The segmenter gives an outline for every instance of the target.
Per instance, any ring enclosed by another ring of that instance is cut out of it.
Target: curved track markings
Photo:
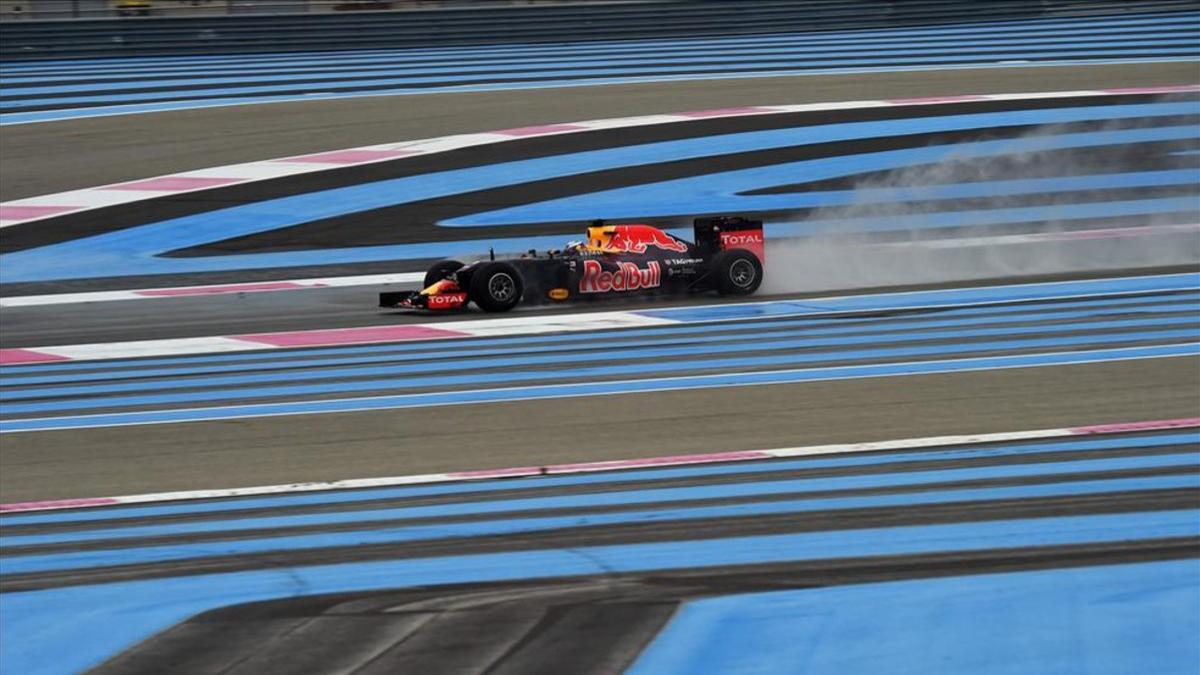
[[[752,106],[553,124],[373,145],[210,168],[16,200],[0,203],[0,227],[7,227],[85,211],[172,195],[400,159],[528,138],[610,129],[693,121],[703,119],[784,113],[997,101],[1064,98],[1111,95],[1187,93],[1200,91],[1200,85],[1186,85],[1049,92],[923,97],[768,106]]]

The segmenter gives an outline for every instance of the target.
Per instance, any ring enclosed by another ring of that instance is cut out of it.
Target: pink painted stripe
[[[942,96],[890,99],[886,101],[895,104],[926,104],[949,103],[988,100],[992,97],[979,95],[955,95],[951,96]]]
[[[17,221],[40,218],[79,210],[85,207],[75,206],[44,206],[0,205],[0,220]]]
[[[152,191],[177,192],[222,186],[242,182],[244,179],[234,178],[219,178],[176,176],[166,176],[108,186],[104,189],[113,190]]]
[[[1095,425],[1071,428],[1070,432],[1074,434],[1098,434],[1169,429],[1176,428],[1187,428],[1200,427],[1200,417],[1122,423]]]
[[[205,295],[242,292],[251,292],[285,290],[318,287],[324,286],[324,284],[301,284],[293,282],[264,282],[260,283],[234,284],[229,285],[179,288],[156,289],[136,291],[135,295],[152,297],[169,296]]]
[[[584,130],[590,128],[584,125],[568,124],[553,124],[551,125],[545,125],[514,128],[490,132],[496,134],[519,137],[570,131]]]
[[[407,325],[301,331],[229,336],[234,339],[278,346],[303,346],[357,343],[368,343],[470,336],[469,333],[417,325]]]
[[[754,106],[748,106],[746,107],[736,107],[679,113],[679,116],[693,118],[707,118],[746,115],[757,113],[774,112],[774,108]]]
[[[71,499],[14,503],[0,504],[0,512],[17,511],[64,509],[79,507],[90,507],[112,505],[122,503],[120,499],[114,498],[80,498],[78,499]]]
[[[421,153],[417,151],[407,150],[383,150],[361,149],[347,149],[288,158],[272,161],[277,162],[290,163],[294,162],[311,163],[353,164],[384,160],[408,156]]]
[[[763,451],[735,451],[733,452],[665,456],[636,459],[557,464],[543,467],[531,466],[457,472],[445,474],[452,479],[470,479],[512,477],[552,474],[626,469],[653,466],[664,466],[763,459],[773,457],[770,453]]]
[[[71,360],[68,357],[25,349],[13,348],[0,349],[0,365],[7,365],[29,363],[52,362]]]

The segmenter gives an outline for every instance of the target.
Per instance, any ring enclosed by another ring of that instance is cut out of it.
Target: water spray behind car
[[[857,177],[852,181],[813,189],[853,191],[850,203],[770,219],[767,229],[767,255],[774,271],[762,288],[765,293],[811,292],[1104,270],[1152,268],[1200,264],[1200,207],[1184,213],[1152,214],[1116,220],[1100,218],[1082,219],[1069,217],[1072,209],[1108,192],[1079,196],[1055,178],[1145,171],[1147,145],[1132,145],[1038,150],[976,158],[964,157],[960,146],[948,146],[942,161]],[[1150,148],[1164,155],[1153,160],[1170,167],[1195,168],[1200,156],[1186,151],[1192,146],[1187,142]],[[1017,209],[1026,216],[1018,224],[986,223],[988,210]],[[990,182],[1032,180],[1029,190],[978,194]],[[1037,145],[1037,139],[1074,131],[1050,125],[1020,136],[1023,145]],[[1136,128],[1140,122],[1128,122],[1089,126],[1088,131]],[[959,194],[971,194],[975,183],[975,195],[948,199],[945,185],[967,185]],[[1158,195],[1145,189],[1121,188],[1130,200]],[[804,237],[782,238],[773,233],[791,229],[804,230]],[[962,217],[962,225],[935,227]]]

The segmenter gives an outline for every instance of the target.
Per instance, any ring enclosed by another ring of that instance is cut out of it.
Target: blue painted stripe
[[[757,37],[751,46],[745,40],[667,43],[659,46],[644,45],[631,52],[629,45],[587,48],[583,45],[571,48],[554,47],[505,52],[477,50],[457,53],[413,52],[348,52],[338,57],[219,62],[206,64],[176,65],[148,62],[122,67],[122,62],[109,62],[108,67],[98,66],[17,71],[15,76],[0,68],[6,86],[69,80],[75,82],[116,82],[125,86],[165,86],[167,77],[176,76],[175,85],[229,80],[262,81],[273,75],[301,75],[389,71],[401,63],[409,69],[439,67],[446,69],[483,62],[494,64],[544,64],[549,57],[560,63],[613,63],[667,59],[715,60],[738,55],[781,55],[807,53],[818,50],[831,55],[833,48],[877,46],[873,53],[924,53],[941,48],[962,46],[962,37],[952,33],[944,35],[925,34],[924,39],[906,40],[904,46],[896,47],[895,36],[822,38],[808,35],[772,40]],[[1172,42],[1179,44],[1195,44],[1186,40],[1165,40],[1171,36],[1187,37],[1196,32],[1191,21],[1158,24],[1152,29],[1158,40],[1145,39],[1150,30],[1133,32],[1125,26],[1096,27],[1073,35],[1031,36],[1021,31],[988,33],[988,42],[979,49],[1010,50],[1042,46],[1052,48],[1061,44],[1068,48],[1084,46],[1159,46]],[[1085,38],[1108,35],[1104,42],[1084,42]],[[245,73],[254,74],[243,78],[227,78]],[[17,86],[15,95],[28,90]],[[58,90],[54,87],[43,87],[48,91]]]
[[[997,458],[1049,453],[1064,453],[1063,461],[1070,461],[1069,453],[1112,449],[1151,450],[1168,446],[1200,443],[1200,430],[1141,436],[981,446],[950,447],[933,450],[901,450],[886,454],[850,455],[728,464],[659,468],[578,475],[542,476],[514,481],[461,482],[457,483],[284,494],[209,501],[110,507],[99,509],[0,516],[0,531],[6,526],[98,522],[121,519],[213,514],[232,511],[357,503],[367,501],[453,495],[484,495],[491,492],[525,488],[547,488],[603,486],[615,483],[634,485],[639,482],[715,476],[749,475],[807,469],[834,469],[968,459]]]
[[[1082,364],[1127,359],[1162,358],[1200,355],[1200,343],[1134,348],[1103,349],[1000,357],[981,357],[950,360],[776,371],[762,371],[704,376],[673,377],[592,383],[551,385],[323,400],[155,411],[113,413],[0,421],[0,432],[10,432],[227,419],[295,414],[312,414],[507,401],[735,386],[792,383],[823,380],[900,376],[990,369]]]
[[[211,71],[279,64],[310,66],[334,63],[370,63],[464,57],[501,59],[529,55],[549,56],[657,51],[688,51],[700,48],[709,55],[716,50],[747,47],[744,36],[730,37],[583,42],[549,46],[532,44],[505,46],[356,50],[335,53],[323,52],[294,52],[234,55],[127,57],[117,61],[109,59],[51,60],[7,63],[0,67],[0,75],[35,73],[47,75],[93,72],[122,72],[141,75],[190,69]],[[1084,21],[1034,19],[1013,23],[982,25],[945,25],[936,27],[771,35],[756,36],[752,45],[865,44],[890,44],[959,45],[964,36],[986,39],[981,45],[1005,39],[1026,44],[1059,44],[1106,35],[1117,45],[1122,38],[1181,31],[1195,31],[1195,15],[1191,13],[1153,15],[1145,14],[1122,17],[1091,17]]]
[[[443,343],[394,352],[385,347],[376,347],[363,356],[324,356],[322,352],[299,354],[271,354],[278,358],[223,365],[164,368],[106,368],[101,371],[37,377],[0,377],[0,387],[10,391],[37,392],[41,396],[49,396],[51,389],[19,390],[25,386],[158,377],[177,377],[250,371],[265,372],[303,368],[376,364],[417,360],[444,361],[466,358],[528,354],[533,343],[540,354],[574,351],[610,350],[613,345],[598,348],[596,340],[611,337],[630,337],[618,331],[606,331],[599,334],[554,335],[555,340],[542,340],[536,335],[525,338],[506,338],[482,343],[473,339],[464,346]],[[649,333],[658,337],[623,341],[616,343],[623,349],[672,345],[735,343],[742,347],[756,348],[756,342],[746,343],[747,333],[755,340],[796,335],[796,328],[802,328],[805,336],[873,334],[886,336],[899,329],[906,331],[929,329],[1072,319],[1100,319],[1118,312],[1123,315],[1149,313],[1173,316],[1183,314],[1194,318],[1200,304],[1195,300],[1146,306],[1144,297],[1125,301],[1135,306],[1121,307],[1121,303],[1085,303],[1092,309],[1075,311],[1042,311],[1035,314],[1010,314],[1011,310],[950,310],[937,314],[941,317],[971,312],[972,317],[953,319],[905,319],[898,323],[894,317],[875,319],[857,327],[846,327],[844,319],[819,320],[809,319],[775,321],[768,324],[746,323],[720,327],[725,333],[714,335],[712,325],[679,325]],[[490,346],[497,343],[513,346]],[[634,328],[630,333],[643,332]]]
[[[1200,566],[1194,559],[1055,570],[960,576],[729,596],[691,601],[683,606],[628,671],[627,675],[664,675],[700,673],[794,674],[801,663],[805,674],[884,673],[911,675],[1034,673],[1088,673],[1092,675],[1124,675],[1130,673],[1187,673],[1197,669],[1196,635],[1200,634]]]
[[[146,369],[162,366],[223,363],[252,364],[281,360],[290,361],[315,357],[354,354],[466,351],[487,347],[572,342],[593,342],[600,339],[680,335],[711,332],[715,328],[704,321],[748,322],[720,325],[717,330],[761,330],[766,327],[814,327],[843,324],[845,319],[818,320],[809,317],[788,322],[777,317],[838,312],[837,304],[852,296],[859,303],[874,298],[873,306],[859,305],[854,311],[884,311],[928,307],[937,309],[939,317],[968,316],[989,316],[1028,309],[1043,310],[1048,306],[1036,302],[1054,301],[1053,308],[1090,308],[1095,312],[1132,313],[1142,303],[1156,303],[1145,310],[1195,305],[1200,299],[1192,290],[1200,288],[1200,273],[980,287],[961,289],[878,294],[681,308],[690,311],[728,313],[721,307],[734,307],[738,316],[714,319],[659,316],[688,324],[508,338],[477,338],[358,346],[284,350],[251,354],[212,354],[181,357],[122,359],[0,367],[0,376],[6,384],[19,385],[75,381],[82,371],[102,370],[101,378],[118,372],[140,377]],[[897,319],[891,316],[863,316],[854,321],[887,325]],[[1012,307],[992,307],[988,304],[1021,302],[1028,295],[1028,303]],[[641,310],[637,314],[656,315],[666,310]],[[70,373],[43,377],[23,377],[46,373]],[[1048,316],[1042,311],[1028,317],[1032,318]],[[750,323],[759,319],[771,321],[766,324]],[[1088,298],[1069,302],[1062,298]],[[1123,292],[1137,296],[1122,297]]]
[[[797,45],[772,49],[748,48],[715,52],[710,49],[677,55],[620,53],[606,56],[555,56],[553,69],[548,69],[545,56],[499,62],[491,60],[481,65],[458,62],[412,63],[385,68],[353,71],[348,80],[346,73],[278,73],[271,75],[252,70],[250,74],[150,80],[142,82],[61,83],[42,86],[13,87],[6,77],[5,100],[0,103],[0,109],[57,103],[126,102],[213,95],[223,96],[262,92],[309,91],[322,86],[343,87],[366,87],[437,82],[457,83],[483,79],[474,75],[535,78],[587,75],[609,76],[629,73],[726,72],[740,70],[760,70],[779,66],[806,67],[878,65],[893,61],[916,60],[927,63],[995,60],[998,56],[1011,55],[1017,58],[1041,58],[1059,54],[1043,45],[964,45],[938,47],[939,56],[931,56],[931,46],[893,46],[866,48],[862,45]],[[1075,39],[1064,56],[1177,54],[1181,51],[1196,51],[1196,35],[1174,39],[1166,37],[1118,42]],[[135,91],[146,88],[179,88],[172,91]],[[1190,50],[1168,49],[1183,46],[1194,48]],[[209,89],[191,89],[201,84]],[[719,65],[703,65],[716,60]]]
[[[982,522],[747,537],[699,541],[653,543],[361,563],[350,563],[137,581],[0,594],[0,627],[8,643],[0,653],[0,671],[28,673],[78,671],[91,667],[125,648],[202,611],[232,604],[288,597],[416,586],[561,576],[855,557],[983,550],[1034,545],[1048,546],[1196,536],[1200,514],[1197,510],[1168,511]]]
[[[854,329],[805,330],[800,338],[794,330],[758,333],[752,342],[746,342],[744,336],[658,340],[649,345],[623,343],[619,354],[601,352],[588,356],[589,374],[604,375],[604,363],[617,362],[623,363],[640,358],[657,359],[728,354],[733,349],[740,352],[832,347],[837,348],[858,345],[917,343],[978,338],[1089,332],[1137,328],[1200,327],[1200,317],[1193,312],[1185,312],[1178,316],[1141,319],[1102,320],[1031,326],[911,331],[885,331]],[[317,383],[339,379],[455,372],[526,366],[534,367],[579,363],[578,346],[570,346],[567,353],[555,353],[554,348],[540,349],[531,357],[529,350],[505,350],[505,356],[473,354],[469,360],[460,360],[463,355],[449,355],[440,359],[426,359],[422,353],[410,356],[419,363],[338,367],[320,364],[315,369],[302,362],[293,363],[287,371],[240,375],[188,376],[178,379],[0,390],[0,402],[67,397],[85,397],[136,392],[143,394],[207,387],[226,387],[287,382]],[[419,386],[423,380],[394,379],[391,387]],[[1111,337],[1136,340],[1139,333],[1122,333]],[[6,408],[5,413],[29,411],[19,405]],[[507,372],[498,381],[507,382],[520,380]],[[95,405],[114,405],[114,399],[96,400]],[[1182,336],[1200,336],[1200,330],[1187,330]],[[833,352],[824,359],[845,358],[843,353]],[[371,380],[367,386],[380,386],[380,380]],[[815,339],[819,335],[837,336],[827,339]],[[392,358],[388,361],[405,361],[410,359]],[[781,335],[786,339],[767,339]],[[695,363],[676,361],[680,365]],[[83,407],[76,404],[67,409]]]
[[[1097,335],[1079,335],[942,345],[859,349],[834,349],[818,353],[784,354],[740,357],[710,358],[711,353],[726,353],[729,349],[706,347],[642,350],[639,355],[646,358],[690,355],[691,359],[615,365],[579,365],[576,357],[513,358],[482,360],[498,367],[502,365],[520,366],[535,363],[569,363],[571,367],[531,371],[472,373],[465,375],[416,375],[422,373],[474,369],[468,364],[418,364],[381,368],[381,372],[413,374],[400,380],[390,377],[384,379],[213,389],[175,393],[158,393],[25,403],[6,403],[3,410],[6,415],[217,401],[234,401],[254,398],[364,392],[402,388],[499,385],[560,379],[581,380],[606,377],[679,374],[700,368],[725,369],[790,366],[835,361],[912,358],[924,356],[945,356],[1024,349],[1062,349],[1071,347],[1128,344],[1140,341],[1195,340],[1199,335],[1195,328]],[[816,341],[799,339],[765,342],[755,346],[761,349],[779,349],[837,345],[840,341]],[[866,338],[845,343],[877,343],[876,339]]]
[[[741,518],[821,511],[892,507],[914,508],[931,505],[1049,497],[1112,494],[1120,492],[1200,488],[1200,475],[1186,475],[1070,482],[997,488],[965,488],[883,496],[822,498],[713,506],[671,507],[639,511],[533,518],[523,518],[418,526],[392,526],[380,529],[190,543],[37,555],[22,555],[20,550],[9,549],[0,561],[0,573],[9,575],[138,564],[150,564],[219,556],[248,555],[274,552],[400,543],[461,537],[501,536],[551,530],[716,518]],[[1200,461],[1193,460],[1187,464],[1200,465]]]
[[[650,204],[649,217],[678,212],[681,204],[705,192],[714,212],[738,207],[748,212],[958,199],[989,198],[1097,190],[1196,185],[1200,180],[1200,170],[1194,168],[1163,171],[924,185],[894,188],[860,188],[834,191],[806,190],[773,194],[746,194],[766,186],[787,184],[801,174],[809,181],[824,179],[820,169],[827,166],[840,171],[846,162],[862,163],[863,172],[876,170],[875,161],[886,161],[891,169],[898,157],[906,164],[918,164],[907,150],[896,154],[878,153],[826,160],[809,160],[744,170],[709,174],[584,194],[458,217],[438,223],[450,227],[475,227],[551,221],[552,213],[561,213],[560,222],[581,218],[581,214],[633,213],[621,203]],[[889,216],[892,222],[885,226],[878,217],[862,220],[873,225],[861,231],[871,232],[957,226],[958,211],[922,214],[922,222],[916,226],[913,218]],[[1018,218],[1004,213],[1027,212],[1052,220],[1063,205],[1041,205],[1010,210],[994,209],[974,212],[1019,223]],[[791,236],[827,231],[860,231],[849,226],[849,220],[808,221],[788,232]],[[1070,205],[1074,218],[1112,216],[1113,201]],[[1200,212],[1195,196],[1167,202],[1169,210]],[[939,145],[947,156],[957,156],[963,146],[970,153],[974,144]],[[652,197],[657,195],[673,194],[670,200]],[[926,216],[939,219],[929,225]],[[1145,205],[1138,199],[1127,203]],[[770,230],[779,235],[778,227]]]
[[[573,52],[618,50],[629,51],[642,48],[696,45],[716,46],[746,44],[745,36],[728,37],[622,39],[548,45],[531,43],[503,45],[374,49],[342,52],[271,52],[248,54],[125,57],[118,61],[108,58],[43,60],[6,62],[0,68],[0,74],[53,68],[66,70],[125,67],[138,72],[151,66],[177,64],[196,64],[202,67],[222,63],[253,63],[260,56],[266,61],[290,61],[337,60],[341,58],[403,56],[426,54],[450,55],[485,54],[501,56],[514,53],[556,53],[561,50]],[[1194,28],[1195,12],[1176,10],[1078,18],[1062,17],[1045,17],[995,22],[829,31],[815,34],[810,32],[755,35],[754,44],[805,41],[871,40],[893,41],[898,37],[913,38],[975,35],[985,39],[998,35],[1032,36],[1041,39],[1042,34],[1090,36],[1104,31]]]
[[[1061,476],[1078,473],[1156,468],[1200,466],[1200,456],[1193,450],[1183,453],[1044,462],[904,472],[730,483],[694,486],[622,490],[390,508],[267,516],[143,525],[39,534],[0,536],[0,546],[10,549],[14,547],[120,540],[149,537],[245,532],[295,527],[325,526],[457,516],[510,516],[537,510],[658,504],[698,500],[727,499],[886,487],[917,486],[948,482],[1010,478]],[[423,532],[455,532],[453,524],[440,524]],[[564,519],[553,517],[539,522],[567,523],[578,522],[579,516]],[[603,519],[602,514],[592,514],[588,519]],[[914,495],[904,495],[903,500],[912,501]]]
[[[438,257],[502,246],[507,242],[480,240],[193,258],[158,258],[167,251],[283,228],[318,219],[460,193],[615,168],[880,135],[902,135],[968,129],[1091,120],[1200,113],[1200,101],[1030,110],[835,124],[793,129],[747,132],[695,139],[654,143],[497,164],[382,181],[232,207],[0,256],[0,280],[7,283],[91,276],[187,272],[278,266],[404,258],[413,255]],[[1181,126],[1070,134],[891,151],[800,163],[812,180],[936,160],[951,150],[961,158],[1123,143],[1133,143],[1194,137],[1195,127]],[[1113,202],[1102,206],[1105,217],[1125,212],[1194,211],[1194,198]],[[719,181],[766,179],[768,184],[777,176],[774,169],[765,176],[748,171],[722,173]],[[651,189],[636,205],[620,207],[641,212],[653,210],[664,194]],[[1075,204],[1059,207],[1054,215],[1069,218],[1096,211],[1096,204]],[[655,189],[679,189],[687,192],[712,178],[698,178],[692,181],[657,183]],[[557,238],[539,237],[537,246],[557,245]],[[1045,207],[1038,207],[1032,216],[1045,218]],[[1031,218],[1017,209],[1008,215]],[[691,203],[681,214],[694,211]]]
[[[0,114],[0,126],[105,116],[283,102],[348,99],[369,96],[402,96],[438,93],[505,91],[555,88],[590,87],[602,85],[752,78],[893,72],[941,71],[962,69],[1011,68],[1014,64],[1010,62],[977,62],[973,63],[947,63],[935,66],[900,66],[817,68],[811,69],[647,76],[603,77],[581,80],[549,80],[526,82],[444,86],[440,87],[406,88],[330,93],[285,94],[186,100],[139,104],[128,104]],[[1062,59],[1020,62],[1021,68],[1052,67],[1075,64],[1094,66],[1140,63],[1195,62],[1197,57],[1158,56],[1156,57],[1092,59]]]
[[[1057,50],[1007,50],[1016,58],[1027,60],[1085,61],[1090,57],[1116,57],[1179,56],[1181,51],[1194,58],[1194,50],[1164,47],[1112,47],[1064,52]],[[587,78],[606,78],[666,74],[685,74],[689,75],[764,70],[763,64],[747,63],[740,69],[732,64],[710,66],[697,64],[666,66],[650,64],[621,67],[597,67],[586,72]],[[154,101],[172,97],[184,98],[198,95],[194,89],[175,92],[155,92],[112,94],[105,96],[48,96],[17,101],[0,102],[0,110],[10,110],[39,105],[62,105],[102,103],[124,103]],[[360,78],[345,84],[357,87],[420,86],[439,84],[454,86],[486,83],[504,73],[484,75],[460,75],[448,74],[400,77]],[[203,96],[240,96],[255,94],[304,93],[320,86],[297,84],[220,87],[204,90]],[[818,59],[795,59],[788,64],[793,68],[850,67],[887,65],[896,59],[894,55],[871,58]],[[973,63],[996,61],[995,54],[977,54],[971,49],[958,54],[943,56],[924,55],[919,58],[921,65]],[[535,80],[553,80],[566,77],[577,78],[585,73],[571,69],[547,68],[512,75]],[[442,88],[435,86],[428,89],[434,91]]]

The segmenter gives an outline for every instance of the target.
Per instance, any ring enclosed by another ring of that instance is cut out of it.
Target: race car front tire
[[[712,262],[716,289],[722,295],[748,295],[753,293],[759,288],[763,277],[763,267],[757,256],[745,249],[728,249],[717,254]]]
[[[424,277],[422,288],[427,288],[437,282],[447,278],[465,265],[457,260],[443,260],[430,267]]]
[[[516,306],[520,300],[524,289],[523,281],[516,268],[506,262],[490,262],[484,264],[471,275],[469,294],[470,299],[483,310],[489,312],[505,312]]]

